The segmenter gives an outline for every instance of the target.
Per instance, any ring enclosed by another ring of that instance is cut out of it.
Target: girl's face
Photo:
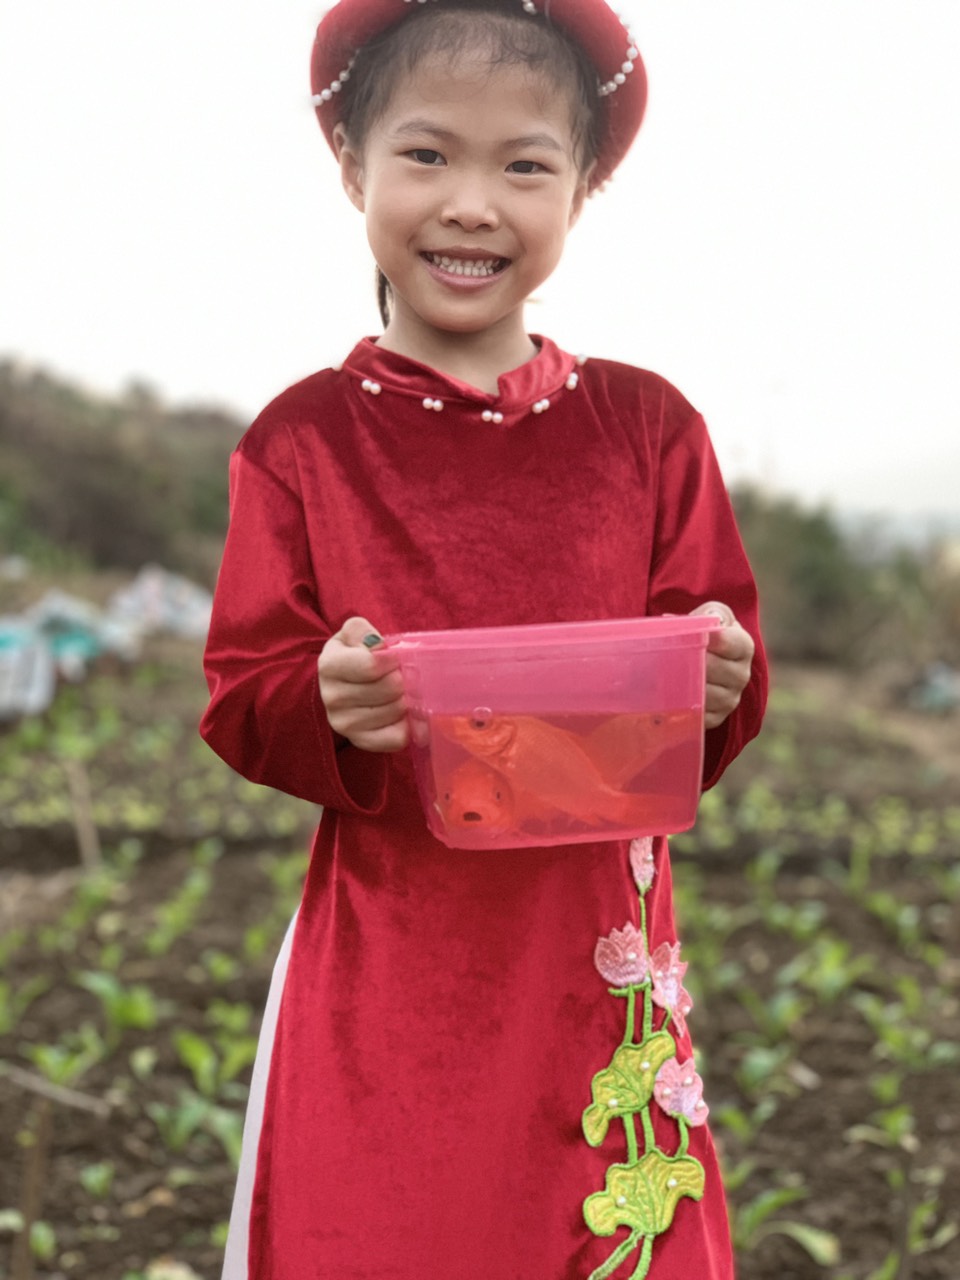
[[[453,66],[425,58],[412,75],[400,81],[383,115],[373,124],[361,152],[340,136],[340,163],[345,190],[365,216],[370,246],[393,291],[392,332],[415,340],[416,333],[475,335],[495,331],[507,339],[523,337],[523,303],[555,269],[567,234],[580,213],[588,181],[579,171],[572,132],[572,105],[566,92],[520,66],[494,69],[465,57]]]

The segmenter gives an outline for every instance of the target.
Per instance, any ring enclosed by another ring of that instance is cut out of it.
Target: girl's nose
[[[495,206],[489,196],[484,183],[461,183],[447,193],[440,216],[444,225],[458,225],[465,230],[472,231],[498,228],[500,220]]]

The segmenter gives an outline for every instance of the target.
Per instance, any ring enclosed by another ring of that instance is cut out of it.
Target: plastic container
[[[702,767],[706,645],[709,632],[722,625],[716,617],[671,616],[564,624],[409,633],[386,638],[399,657],[411,721],[416,776],[429,829],[449,847],[467,849],[517,848],[678,832],[693,825],[699,799]]]

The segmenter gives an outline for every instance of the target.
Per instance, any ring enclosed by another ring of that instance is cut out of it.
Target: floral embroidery
[[[630,844],[630,867],[640,895],[640,929],[630,923],[598,940],[594,955],[595,968],[610,985],[610,994],[627,1000],[625,1035],[607,1067],[594,1076],[591,1087],[592,1101],[583,1114],[582,1124],[587,1143],[597,1148],[605,1141],[614,1119],[624,1124],[628,1159],[608,1166],[604,1189],[586,1197],[583,1208],[586,1225],[598,1236],[611,1236],[622,1226],[630,1233],[592,1274],[588,1280],[607,1280],[636,1250],[640,1253],[630,1280],[644,1280],[649,1271],[655,1238],[670,1229],[680,1198],[702,1199],[706,1174],[699,1160],[688,1155],[689,1128],[705,1124],[709,1110],[702,1097],[703,1085],[692,1058],[680,1063],[674,1034],[684,1036],[692,1001],[682,984],[688,965],[680,959],[680,943],[662,943],[651,954],[648,943],[645,896],[656,874],[652,839],[637,839]],[[657,1147],[650,1112],[651,1102],[677,1122],[678,1148],[672,1155]],[[654,1005],[666,1012],[657,1030],[653,1030]],[[644,1144],[641,1152],[637,1128],[638,1117]]]
[[[652,884],[655,872],[654,849],[653,837],[641,837],[631,841],[629,852],[630,863],[635,882],[639,892],[644,893]]]
[[[648,976],[650,964],[644,935],[628,922],[622,931],[612,930],[609,936],[598,940],[594,955],[595,965],[602,976],[615,987],[622,987],[632,984],[639,985],[644,983]]]
[[[698,1126],[705,1123],[710,1109],[702,1099],[703,1081],[694,1068],[694,1061],[690,1059],[681,1064],[676,1057],[671,1057],[658,1071],[654,1086],[654,1097],[663,1110],[676,1118],[684,1118],[688,1125]]]
[[[680,944],[662,943],[652,957],[652,973],[653,977],[652,998],[656,1004],[670,1012],[680,1037],[686,1033],[686,1015],[692,1008],[692,999],[682,985],[682,979],[689,965],[680,961]]]

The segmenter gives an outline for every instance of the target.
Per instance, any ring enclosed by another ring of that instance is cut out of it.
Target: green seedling
[[[780,990],[765,1000],[749,986],[744,986],[738,993],[739,1002],[750,1012],[763,1043],[772,1046],[794,1039],[803,1018],[809,1010],[811,1001],[793,988]]]
[[[799,1187],[782,1187],[763,1190],[749,1202],[735,1207],[733,1214],[733,1235],[735,1248],[742,1252],[750,1252],[765,1238],[772,1235],[781,1235],[791,1238],[805,1250],[814,1262],[823,1267],[832,1266],[840,1260],[840,1241],[832,1233],[803,1222],[774,1216],[786,1207],[806,1197],[808,1191]]]
[[[778,1109],[778,1102],[772,1097],[764,1097],[748,1111],[731,1103],[712,1108],[712,1118],[719,1132],[725,1130],[733,1135],[745,1146],[749,1146],[759,1132]]]
[[[747,1049],[736,1070],[736,1079],[746,1095],[751,1098],[762,1098],[774,1093],[789,1094],[796,1091],[789,1078],[787,1069],[792,1055],[792,1046],[782,1044],[777,1046],[756,1045]]]
[[[128,1057],[131,1070],[138,1080],[144,1081],[152,1075],[158,1060],[158,1051],[151,1046],[142,1046],[133,1050]]]
[[[916,948],[921,940],[921,921],[919,909],[914,904],[904,902],[894,894],[886,890],[874,890],[865,896],[864,905],[868,911],[888,929],[902,948],[908,952]]]
[[[16,988],[6,981],[0,980],[0,1035],[6,1035],[14,1031],[28,1008],[37,998],[48,990],[51,984],[50,979],[40,974],[25,981]]]
[[[212,890],[212,874],[206,865],[197,865],[190,870],[180,888],[172,898],[158,907],[155,913],[155,925],[145,938],[144,947],[150,955],[156,957],[166,954],[175,941],[192,928],[201,907]]]
[[[216,1034],[217,1049],[206,1039],[188,1030],[174,1031],[173,1042],[181,1062],[191,1071],[197,1088],[204,1097],[213,1099],[248,1066],[254,1061],[258,1041],[254,1037],[223,1030]]]
[[[93,994],[100,1002],[103,1015],[107,1026],[107,1040],[112,1047],[117,1044],[123,1031],[128,1029],[151,1030],[157,1025],[162,1011],[162,1005],[156,998],[150,988],[142,984],[123,985],[114,974],[88,971],[77,975],[76,984]]]
[[[30,1226],[30,1252],[35,1259],[41,1262],[50,1262],[57,1254],[57,1239],[53,1226],[44,1220],[36,1220]],[[0,1234],[8,1234],[17,1236],[24,1231],[24,1219],[20,1211],[12,1209],[0,1210]]]
[[[232,981],[240,971],[240,965],[234,957],[225,952],[215,949],[207,949],[200,955],[201,963],[213,982],[218,985],[224,985]]]
[[[97,1199],[106,1199],[109,1195],[115,1179],[116,1167],[112,1161],[107,1160],[90,1164],[83,1167],[78,1174],[78,1179],[86,1192]]]
[[[244,1115],[218,1105],[188,1089],[180,1089],[176,1106],[156,1102],[148,1103],[146,1110],[156,1126],[167,1149],[176,1155],[181,1152],[201,1133],[206,1133],[219,1141],[235,1169],[239,1165]]]
[[[872,956],[862,954],[854,955],[849,941],[829,934],[820,934],[812,940],[808,947],[780,970],[777,976],[777,984],[790,985],[797,983],[816,996],[821,1003],[833,1004],[866,976],[874,973],[877,964]]]
[[[78,1082],[89,1069],[104,1059],[108,1053],[108,1046],[97,1030],[90,1023],[85,1023],[80,1028],[66,1032],[58,1044],[28,1044],[21,1047],[24,1055],[53,1085],[70,1086]]]
[[[154,1101],[147,1104],[146,1111],[155,1124],[166,1148],[175,1155],[181,1153],[201,1129],[207,1114],[209,1102],[186,1088],[179,1091],[177,1104],[170,1104]]]

